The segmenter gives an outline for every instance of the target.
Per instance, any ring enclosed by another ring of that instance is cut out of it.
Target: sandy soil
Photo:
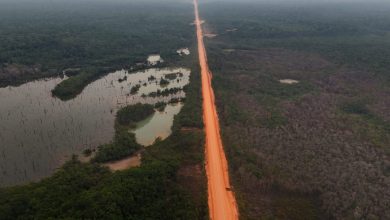
[[[299,81],[291,79],[283,79],[279,80],[280,83],[285,84],[295,84],[299,83]]]
[[[114,171],[118,171],[127,169],[133,167],[137,167],[141,165],[141,155],[139,154],[135,155],[137,156],[132,156],[121,160],[107,163],[104,164],[104,166],[106,166],[111,169],[110,170]]]

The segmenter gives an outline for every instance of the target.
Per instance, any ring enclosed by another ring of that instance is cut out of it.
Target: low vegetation
[[[159,102],[154,105],[154,106],[159,112],[163,112],[165,109],[167,105],[165,102]]]
[[[131,95],[137,94],[139,90],[141,87],[141,85],[137,84],[138,85],[134,85],[130,90],[130,94],[133,94]]]
[[[162,86],[163,87],[169,85],[170,82],[168,82],[170,81],[163,78],[161,78],[159,83],[161,87]]]
[[[172,80],[170,81],[177,79],[177,78],[179,74],[177,73],[169,73],[171,74],[166,74],[164,77],[169,80]]]
[[[371,114],[370,113],[368,108],[367,107],[365,102],[363,101],[351,101],[353,102],[344,103],[341,108],[342,108],[343,111],[350,114],[367,115]]]
[[[182,91],[183,89],[175,87],[175,88],[166,89],[162,90],[158,89],[157,92],[152,92],[147,95],[150,97],[159,97],[163,96],[164,97],[176,94]]]

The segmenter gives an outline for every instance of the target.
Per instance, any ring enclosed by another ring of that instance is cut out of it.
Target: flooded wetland
[[[138,103],[151,104],[162,102],[169,103],[165,108],[155,112],[151,117],[139,123],[135,129],[130,131],[134,133],[138,142],[142,145],[147,146],[153,143],[157,137],[163,139],[170,135],[174,115],[179,114],[182,105],[179,101],[185,97],[183,89],[189,82],[190,70],[183,68],[154,68],[131,73],[125,70],[116,71],[105,76],[88,85],[80,95],[73,99],[65,102],[51,96],[51,90],[64,79],[59,77],[30,82],[17,87],[0,88],[0,103],[8,103],[0,106],[0,186],[6,186],[25,183],[38,180],[51,174],[74,154],[80,155],[84,149],[96,149],[99,145],[108,143],[112,140],[114,133],[115,116],[118,109],[124,106]]]
[[[191,219],[207,215],[205,176],[203,165],[204,145],[199,66],[197,60],[194,26],[189,25],[194,19],[192,1],[156,1],[44,0],[28,1],[0,0],[0,210],[0,220],[27,219]]]

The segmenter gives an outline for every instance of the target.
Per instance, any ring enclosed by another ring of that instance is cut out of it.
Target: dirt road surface
[[[212,75],[207,64],[207,57],[203,39],[203,33],[199,16],[198,1],[194,0],[195,22],[197,31],[198,47],[199,58],[201,70],[202,91],[203,99],[203,114],[206,136],[206,169],[208,180],[208,198],[210,217],[213,220],[229,220],[238,219],[238,211],[235,198],[230,186],[228,168],[226,159],[220,135],[220,128],[214,98],[214,94],[211,83],[211,79]]]

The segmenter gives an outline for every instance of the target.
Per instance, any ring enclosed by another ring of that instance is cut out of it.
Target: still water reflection
[[[146,97],[142,95],[168,88],[181,88],[189,82],[190,70],[182,68],[165,69],[151,69],[130,74],[123,70],[112,73],[92,83],[76,98],[66,102],[62,101],[51,96],[51,90],[63,79],[57,78],[30,82],[17,87],[0,88],[0,186],[14,185],[36,180],[49,175],[65,161],[71,154],[79,154],[83,149],[92,148],[111,141],[114,133],[114,123],[116,111],[122,106],[139,102],[153,104],[160,101],[168,101],[173,98],[180,98],[186,95],[181,91],[176,94],[164,97]],[[166,117],[158,117],[160,113],[155,114],[156,118],[150,120],[167,131],[171,127],[173,115],[180,111],[179,105],[173,106],[167,106],[167,110],[173,107],[172,114],[161,114]],[[160,131],[154,136],[151,128],[146,123],[140,130],[136,130],[137,137],[144,143],[150,143],[150,140],[160,136]],[[159,85],[160,79],[167,74],[180,72],[179,77],[163,87]],[[141,86],[137,94],[130,94],[131,88],[137,85]],[[151,134],[149,139],[141,134],[147,130]],[[150,80],[150,76],[154,76],[155,80]]]
[[[183,105],[179,103],[180,104],[167,105],[164,111],[160,112],[157,111],[154,115],[143,121],[138,124],[136,129],[131,131],[135,134],[137,142],[145,146],[151,145],[157,138],[164,139],[168,137],[171,133],[171,129],[166,125],[172,125],[173,120],[175,115],[179,113]]]

